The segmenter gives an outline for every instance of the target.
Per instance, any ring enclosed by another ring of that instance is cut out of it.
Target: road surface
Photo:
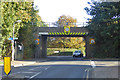
[[[96,61],[88,60],[84,60],[81,58],[74,58],[71,56],[53,56],[55,57],[50,57],[49,56],[50,60],[43,62],[37,61],[35,64],[26,66],[18,67],[12,67],[11,72],[8,77],[6,76],[4,72],[2,72],[3,74],[2,73],[3,79],[1,80],[8,80],[6,79],[10,80],[11,77],[11,80],[22,80],[19,78],[22,78],[24,80],[36,80],[38,79],[43,80],[41,79],[54,80],[60,79],[67,80],[78,80],[82,79],[87,80],[90,78],[115,78],[115,80],[118,80],[118,61],[101,61],[103,60]],[[24,79],[25,78],[27,79]]]

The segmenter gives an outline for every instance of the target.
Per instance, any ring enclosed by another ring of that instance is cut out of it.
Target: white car
[[[81,50],[77,50],[73,52],[73,57],[83,57],[83,54],[82,54]]]

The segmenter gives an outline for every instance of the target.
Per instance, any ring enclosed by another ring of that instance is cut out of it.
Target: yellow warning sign
[[[89,45],[90,44],[95,44],[95,39],[91,38],[90,41]]]
[[[4,71],[6,74],[7,75],[10,73],[11,69],[11,57],[4,57]]]

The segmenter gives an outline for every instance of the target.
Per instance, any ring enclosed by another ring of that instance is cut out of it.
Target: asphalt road
[[[48,58],[50,58],[50,60],[43,62],[38,61],[33,65],[18,67],[12,67],[11,72],[8,77],[7,77],[3,71],[3,75],[2,73],[3,77],[3,80],[8,80],[6,79],[9,78],[14,78],[14,80],[20,80],[17,78],[26,78],[26,80],[30,80],[34,79],[34,80],[38,79],[42,80],[40,79],[49,79],[47,80],[52,79],[52,80],[54,79],[56,80],[60,78],[61,79],[69,80],[72,79],[81,79],[79,78],[86,80],[88,80],[90,78],[118,78],[118,76],[117,61],[98,61],[84,60],[81,58],[74,58],[70,56],[63,56],[59,57],[55,56],[54,58],[53,56]],[[114,72],[114,75],[112,74],[109,75],[109,74],[111,71]],[[103,75],[101,74],[106,73]],[[103,70],[102,72],[100,71]],[[9,80],[11,79],[8,79]]]

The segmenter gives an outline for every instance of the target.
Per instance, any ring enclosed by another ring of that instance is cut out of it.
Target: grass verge
[[[71,56],[74,51],[78,49],[70,48],[47,48],[47,55],[50,56]],[[54,53],[54,51],[59,51],[59,53]]]

